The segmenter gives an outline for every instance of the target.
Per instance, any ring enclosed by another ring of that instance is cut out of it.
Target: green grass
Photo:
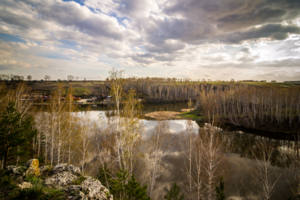
[[[79,177],[71,183],[75,184],[73,185],[79,185],[84,181],[86,180],[86,177],[82,176]]]
[[[90,90],[88,88],[78,87],[79,88],[74,88],[74,96],[82,96],[85,94],[83,93],[90,94],[91,94]]]
[[[47,189],[47,187],[44,191],[44,199],[49,200],[58,200],[67,199],[65,198],[64,189]]]
[[[202,113],[200,111],[192,110],[194,111],[186,112],[181,112],[183,113],[179,115],[180,118],[187,119],[204,119],[204,117],[202,116],[197,116],[198,113]]]
[[[28,175],[25,179],[25,181],[31,182],[33,184],[37,184],[42,183],[42,180],[39,178],[33,175]]]

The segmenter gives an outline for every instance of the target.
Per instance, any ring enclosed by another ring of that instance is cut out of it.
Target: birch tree
[[[150,186],[149,188],[150,198],[154,198],[153,197],[156,187],[156,179],[163,175],[162,174],[164,169],[162,166],[162,159],[163,157],[175,143],[175,139],[170,132],[170,129],[168,121],[159,121],[157,125],[151,135],[148,142],[149,146],[147,161],[147,163],[149,174],[149,180]]]
[[[187,183],[184,189],[185,193],[186,194],[188,199],[192,199],[194,186],[195,183],[193,179],[194,175],[193,162],[194,164],[194,153],[196,148],[195,144],[196,140],[196,136],[195,128],[193,125],[191,120],[187,120],[186,125],[186,131],[185,131],[181,134],[181,138],[179,142],[181,149],[182,154],[183,152],[184,159],[183,157],[184,163],[184,169],[182,169],[183,173],[185,174],[187,179]]]
[[[116,104],[117,109],[117,113],[119,116],[120,112],[120,108],[119,108],[122,98],[123,94],[124,80],[124,76],[123,78],[125,71],[123,70],[118,70],[114,68],[110,71],[109,71],[111,82],[111,89],[110,93],[114,100]]]
[[[255,184],[256,188],[256,190],[261,196],[263,200],[267,200],[271,199],[272,195],[273,195],[276,184],[280,176],[276,172],[271,166],[271,159],[272,155],[274,152],[274,148],[265,141],[261,140],[263,141],[257,141],[256,145],[256,149],[252,150],[252,153],[255,159],[255,165],[253,168],[253,180]]]

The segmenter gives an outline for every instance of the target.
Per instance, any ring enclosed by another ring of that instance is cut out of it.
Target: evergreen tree
[[[19,148],[18,147],[24,151],[24,150],[28,149],[28,144],[37,133],[36,129],[33,129],[33,117],[29,116],[22,118],[21,113],[16,111],[16,107],[14,102],[9,102],[7,106],[5,111],[0,115],[0,155],[4,157],[4,169],[6,168],[9,158],[17,155],[19,151],[15,149]]]
[[[129,180],[127,184],[126,182],[128,175],[127,170],[123,170],[121,169],[117,174],[117,179],[112,180],[111,178],[110,181],[111,185],[110,190],[111,194],[113,194],[115,200],[125,199],[128,200],[150,200],[150,197],[147,197],[147,186],[143,186],[143,187],[136,181],[134,175],[131,176],[131,180]]]
[[[97,178],[101,183],[103,185],[107,188],[109,189],[109,188],[111,184],[111,173],[109,169],[107,167],[106,163],[105,163],[99,167],[99,172],[98,170]]]
[[[164,194],[164,199],[169,200],[180,200],[184,199],[184,194],[183,194],[179,197],[180,188],[175,182],[174,184],[170,191],[169,190],[165,196]]]
[[[126,169],[125,171],[121,169],[120,170],[117,174],[116,173],[117,177],[116,179],[110,179],[111,184],[110,191],[112,195],[113,193],[114,199],[120,199],[124,198],[125,194],[125,182],[128,176]]]
[[[147,197],[147,185],[141,187],[140,183],[139,183],[135,180],[134,173],[131,177],[131,180],[129,180],[127,185],[125,187],[126,195],[126,199],[135,200],[150,200],[150,197]]]
[[[216,196],[217,200],[225,200],[224,187],[225,189],[224,184],[223,178],[221,175],[219,185],[220,186],[216,186]]]

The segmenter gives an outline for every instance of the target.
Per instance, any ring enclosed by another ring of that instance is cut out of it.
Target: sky
[[[112,68],[125,70],[125,77],[152,77],[189,78],[193,80],[203,79],[220,80],[272,80],[283,81],[300,80],[300,0],[75,0],[0,0],[0,74],[29,75],[36,80],[43,79],[45,75],[50,75],[52,80],[59,79],[67,79],[68,75],[77,76],[81,79],[94,80],[103,80],[109,76],[109,72]]]

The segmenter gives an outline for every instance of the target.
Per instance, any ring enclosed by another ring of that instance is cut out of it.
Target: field
[[[104,87],[104,82],[96,81],[85,81],[87,82],[81,81],[75,81],[71,82],[67,81],[58,82],[50,81],[43,81],[33,82],[27,82],[27,84],[32,88],[32,92],[35,93],[44,93],[48,94],[55,90],[56,89],[58,84],[61,84],[66,90],[67,91],[71,86],[74,90],[74,96],[84,96],[84,94],[89,95],[93,94],[94,95],[99,95],[103,93],[107,93],[107,89],[106,91]]]

